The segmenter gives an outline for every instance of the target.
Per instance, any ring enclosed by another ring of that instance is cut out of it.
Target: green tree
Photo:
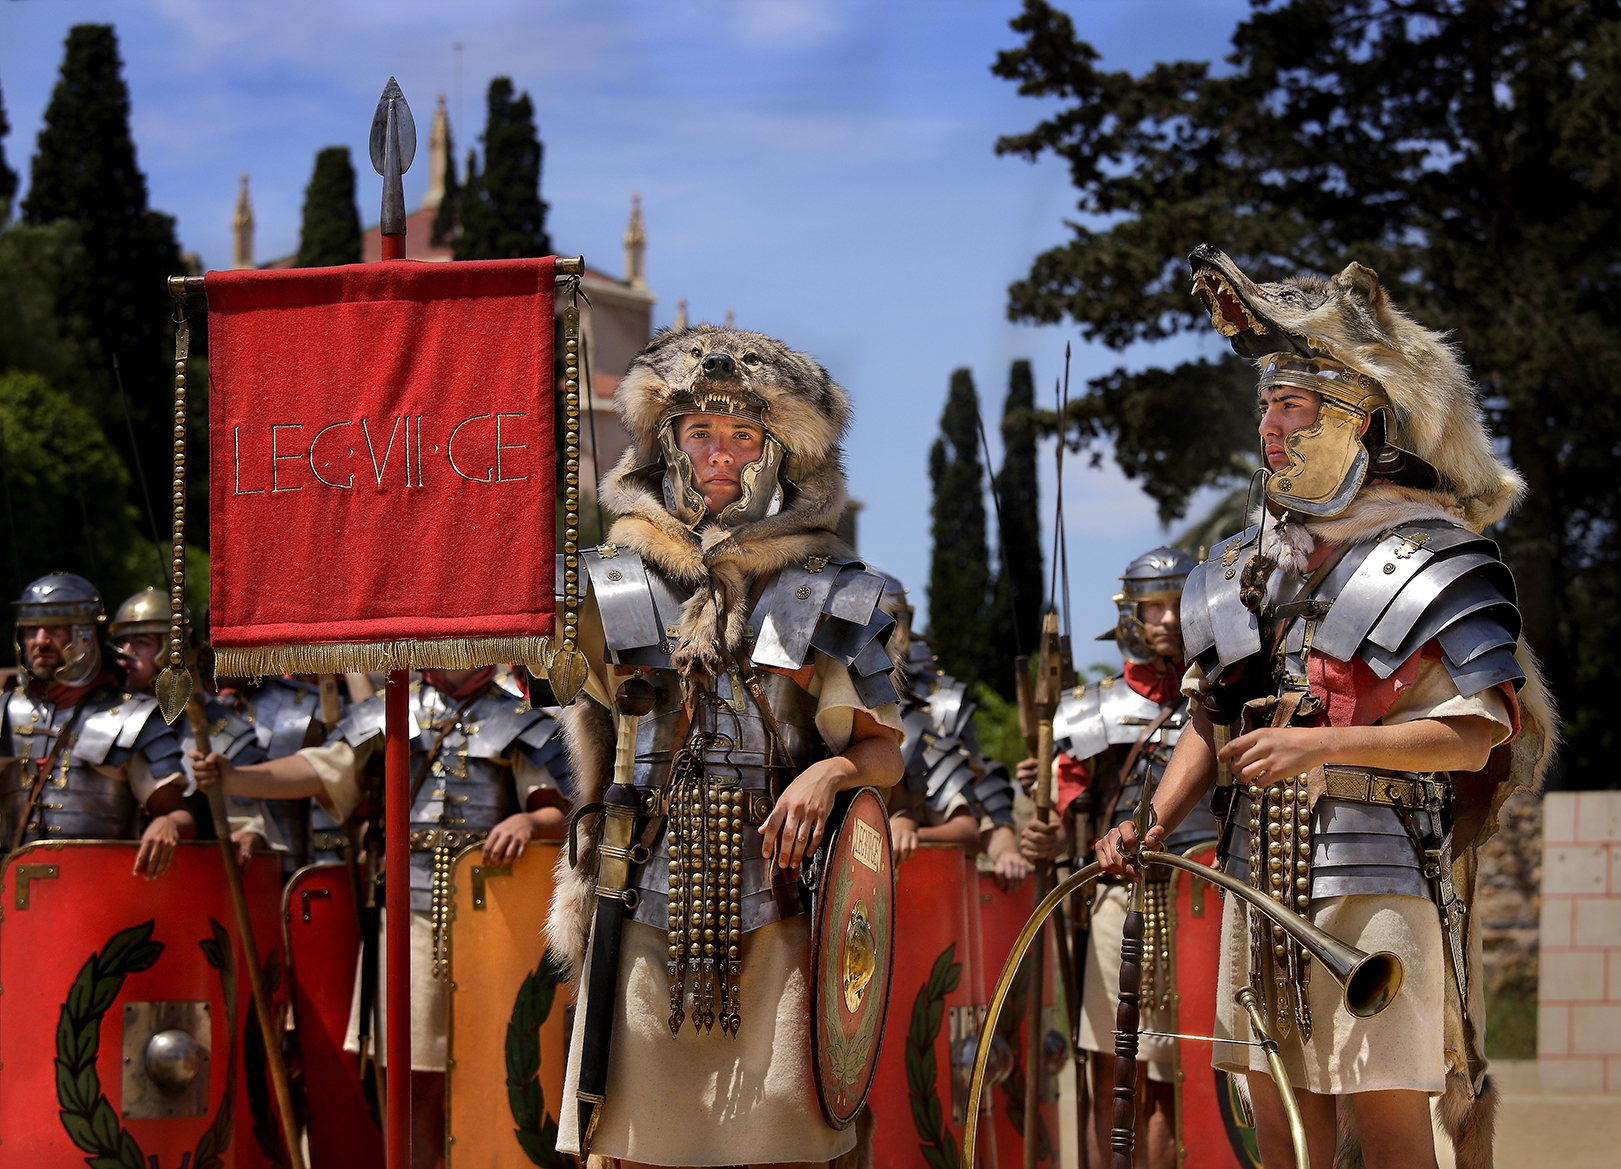
[[[991,672],[988,679],[1005,699],[1014,697],[1014,659],[1018,651],[1034,652],[1039,634],[1044,591],[1043,554],[1040,535],[1037,441],[1040,432],[1030,361],[1013,361],[1000,425],[1003,449],[1003,465],[992,481],[1000,510],[999,552],[994,598]]]
[[[129,594],[159,582],[160,563],[153,544],[139,531],[136,509],[128,502],[129,474],[119,455],[84,408],[35,373],[14,371],[0,375],[0,439],[4,439],[0,497],[0,536],[6,543],[0,586],[7,590],[59,568],[78,573],[95,582],[111,608]]]
[[[68,302],[88,262],[83,240],[83,226],[77,221],[64,219],[42,226],[16,222],[0,230],[0,371],[19,370],[36,372],[88,409],[105,391],[105,360],[84,316],[72,310]]]
[[[1451,331],[1483,390],[1487,421],[1531,487],[1526,502],[1499,535],[1516,574],[1526,638],[1542,657],[1567,715],[1566,783],[1611,784],[1621,734],[1608,714],[1611,664],[1621,639],[1621,483],[1613,473],[1621,427],[1621,16],[1614,4],[1575,0],[1435,0],[1419,5],[1383,0],[1260,0],[1234,33],[1228,71],[1217,78],[1203,62],[1159,63],[1140,76],[1099,69],[1097,52],[1076,38],[1071,20],[1043,0],[1028,0],[1013,24],[1025,43],[998,55],[993,72],[1018,84],[1020,93],[1062,103],[1031,131],[999,140],[997,150],[1034,159],[1051,150],[1068,162],[1083,216],[1069,242],[1037,257],[1027,278],[1009,288],[1009,316],[1022,320],[1077,322],[1084,335],[1118,349],[1210,326],[1189,288],[1184,257],[1204,239],[1220,245],[1250,273],[1267,280],[1305,270],[1334,273],[1353,258],[1375,268],[1396,299],[1428,325]],[[1117,375],[1078,402],[1076,416],[1116,442],[1158,492],[1163,514],[1180,514],[1189,484],[1227,481],[1255,447],[1235,422],[1252,400],[1247,375],[1229,360]],[[1156,397],[1180,407],[1136,422],[1130,412]],[[1196,420],[1212,432],[1191,447],[1180,419]]]
[[[929,623],[928,637],[943,670],[972,685],[985,674],[989,656],[988,618],[990,581],[984,497],[984,472],[979,458],[978,401],[971,371],[963,367],[952,373],[947,401],[941,419],[941,435],[930,450],[929,469],[933,490],[932,519],[933,544],[928,589]]]
[[[70,220],[79,225],[86,262],[76,266],[57,306],[62,317],[82,319],[98,350],[92,355],[98,364],[73,383],[63,383],[99,424],[130,467],[143,466],[149,492],[157,499],[168,499],[168,462],[173,356],[167,277],[183,271],[172,217],[148,209],[146,185],[129,131],[130,104],[113,27],[87,24],[73,27],[68,34],[59,79],[47,107],[32,166],[30,189],[21,206],[25,221],[36,226]],[[116,359],[136,439],[132,447],[112,367]]]
[[[356,200],[356,176],[347,146],[332,146],[320,150],[316,156],[311,180],[306,189],[296,267],[343,265],[361,262],[362,235]]]
[[[8,166],[4,153],[3,140],[10,132],[10,125],[4,108],[3,93],[0,93],[0,226],[4,226],[9,220],[18,182],[17,172]]]
[[[542,256],[552,251],[545,223],[548,206],[540,197],[543,148],[538,138],[531,99],[526,92],[514,98],[511,78],[497,77],[491,82],[487,97],[487,121],[484,136],[484,161],[482,173],[477,172],[470,161],[467,182],[461,193],[462,234],[455,243],[455,259],[491,259]]]

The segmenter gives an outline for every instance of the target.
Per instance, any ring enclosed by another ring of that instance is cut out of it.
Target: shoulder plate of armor
[[[1186,660],[1211,667],[1223,667],[1260,651],[1259,625],[1255,614],[1243,606],[1238,597],[1242,569],[1254,546],[1260,528],[1252,525],[1235,535],[1215,544],[1207,558],[1191,571],[1184,586],[1180,612]]]
[[[940,675],[938,688],[929,698],[930,712],[935,721],[937,734],[943,737],[955,737],[960,733],[965,720],[971,716],[977,704],[966,700],[966,683],[946,675]]]
[[[518,739],[525,739],[529,746],[543,745],[550,732],[543,733],[538,744],[527,740],[533,730],[547,726],[555,729],[556,724],[543,708],[533,708],[524,699],[513,696],[493,684],[469,709],[462,722],[468,736],[467,748],[469,756],[477,758],[496,759],[505,757]]]
[[[915,777],[920,779],[925,773],[923,762],[924,753],[931,748],[938,737],[933,718],[927,708],[914,706],[906,709],[901,718],[904,737],[901,746],[904,774],[909,782]]]
[[[796,671],[807,662],[812,647],[849,668],[856,692],[868,709],[898,701],[899,695],[890,676],[892,663],[885,648],[895,618],[877,608],[884,589],[884,577],[868,571],[858,560],[814,557],[779,570],[775,584],[765,590],[750,622],[758,634],[750,658],[756,665]]]
[[[1388,676],[1432,639],[1440,644],[1444,663],[1462,695],[1468,696],[1505,681],[1521,682],[1524,676],[1512,654],[1521,626],[1513,578],[1492,540],[1442,520],[1400,525],[1375,543],[1345,558],[1355,561],[1315,634],[1313,648],[1343,661],[1359,655],[1381,679]]]
[[[268,758],[280,758],[293,753],[305,746],[311,723],[317,718],[319,710],[319,692],[313,687],[301,682],[272,678],[266,680],[249,701],[254,730],[260,745],[266,749]]]
[[[327,742],[332,743],[339,739],[347,741],[351,747],[358,748],[373,738],[384,733],[386,718],[386,704],[384,695],[379,694],[349,707],[328,737]],[[410,737],[415,737],[414,726]]]
[[[991,764],[984,776],[973,785],[972,802],[976,803],[983,815],[989,817],[993,824],[1012,826],[1015,797],[1014,783],[1003,766],[999,764]]]
[[[103,764],[113,747],[128,749],[134,746],[149,717],[158,711],[156,698],[115,688],[107,688],[85,697],[90,708],[81,717],[76,739],[71,750],[73,759],[93,765]]]

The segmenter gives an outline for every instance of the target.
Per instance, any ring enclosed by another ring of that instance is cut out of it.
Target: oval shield
[[[811,1032],[818,1098],[827,1124],[842,1130],[855,1121],[872,1084],[882,1041],[890,991],[894,933],[894,878],[887,811],[876,790],[858,789],[828,842],[818,881],[811,952],[814,993]]]

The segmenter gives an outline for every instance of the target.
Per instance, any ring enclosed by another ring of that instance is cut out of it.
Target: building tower
[[[244,172],[240,177],[239,193],[232,220],[233,240],[233,269],[254,268],[254,237],[255,223],[249,191],[249,176]]]
[[[623,241],[625,254],[624,269],[624,281],[633,288],[645,289],[647,285],[645,274],[645,259],[646,239],[641,211],[639,194],[633,194],[630,216]]]
[[[688,326],[688,321],[687,300],[684,298],[680,298],[677,303],[673,327],[677,330],[685,330]]]
[[[445,93],[441,91],[437,96],[437,101],[428,141],[428,187],[422,203],[422,210],[437,211],[444,199],[446,187],[446,176],[450,161],[450,137]]]

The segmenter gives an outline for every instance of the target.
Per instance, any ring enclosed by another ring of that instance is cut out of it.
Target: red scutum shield
[[[974,860],[956,845],[921,844],[910,859],[896,868],[895,955],[890,1020],[868,1104],[875,1117],[874,1164],[899,1169],[928,1169],[931,1153],[948,1145],[961,1149],[961,1118],[978,1028],[985,1004]],[[981,1135],[979,1164],[995,1167],[994,1148],[989,1135]],[[955,1154],[941,1151],[939,1163],[955,1163]]]
[[[1228,1075],[1211,1068],[1212,1046],[1208,1041],[1176,1040],[1178,1075],[1177,1138],[1185,1154],[1182,1169],[1261,1169],[1253,1129],[1238,1123],[1235,1090]],[[1173,952],[1177,1000],[1172,1030],[1185,1034],[1210,1036],[1214,1027],[1223,902],[1214,886],[1178,869],[1173,874],[1175,901],[1175,930]],[[1213,867],[1216,853],[1213,847],[1190,858]]]
[[[982,1098],[989,1103],[989,1114],[982,1108],[981,1131],[989,1129],[1000,1167],[1022,1166],[1024,1142],[1023,1127],[1026,1064],[1024,1054],[1028,1036],[1028,991],[1016,984],[1002,1011],[997,1030],[1012,1057],[1008,1078],[983,1090]],[[1034,882],[1028,879],[1012,891],[1004,891],[991,874],[978,873],[978,904],[982,926],[984,983],[987,998],[994,988],[1019,933],[1034,910]],[[1040,1111],[1046,1139],[1037,1164],[1055,1164],[1059,1143],[1059,1117],[1056,1096],[1056,1078],[1048,1075]],[[1063,1029],[1051,1008],[1059,1001],[1050,923],[1043,935],[1049,939],[1042,948],[1044,964],[1043,1001],[1051,1028]]]
[[[35,1169],[79,1169],[97,1155],[114,1164],[173,1166],[203,1163],[212,1149],[227,1169],[259,1169],[270,1164],[280,1142],[243,952],[217,844],[182,843],[169,870],[152,882],[131,875],[135,842],[74,842],[30,845],[7,859],[0,888],[0,1135],[4,1164]],[[257,856],[242,873],[255,933],[268,961],[270,979],[284,989],[279,924],[280,869],[275,857]],[[206,1094],[194,1080],[176,1095],[154,1090],[144,1070],[153,1067],[151,1033],[182,1030],[208,1049]],[[227,973],[214,966],[228,951],[234,980],[234,1017],[226,1004]],[[134,1040],[129,1052],[136,1079],[125,1069],[126,1040]]]
[[[340,864],[321,864],[300,869],[289,882],[283,896],[283,918],[308,1115],[308,1133],[311,1169],[379,1169],[384,1163],[384,1139],[359,1078],[358,1056],[342,1050],[350,1013],[360,945],[359,928],[346,867]]]

